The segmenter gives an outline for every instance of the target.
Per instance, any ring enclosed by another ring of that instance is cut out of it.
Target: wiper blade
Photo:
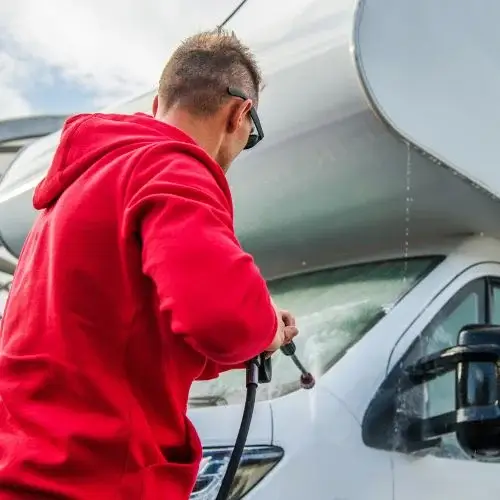
[[[216,406],[221,406],[228,405],[228,401],[223,397],[219,395],[214,395],[210,396],[198,396],[189,398],[188,405],[189,403],[189,407],[195,408],[199,407]]]

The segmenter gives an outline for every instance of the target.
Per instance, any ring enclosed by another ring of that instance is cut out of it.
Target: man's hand
[[[291,342],[294,337],[298,335],[298,330],[295,324],[295,317],[288,311],[280,309],[274,304],[278,321],[278,328],[274,339],[270,346],[265,350],[270,354],[272,354],[282,346]]]

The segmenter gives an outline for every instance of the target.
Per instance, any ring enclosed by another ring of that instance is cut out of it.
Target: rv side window
[[[490,295],[491,305],[490,310],[491,318],[490,322],[496,325],[500,325],[500,281],[491,281],[491,288]]]
[[[458,334],[462,327],[467,324],[485,322],[485,280],[479,279],[466,286],[449,301],[422,333],[405,361],[405,365],[413,363],[422,357],[456,345]],[[415,409],[419,416],[427,418],[441,414],[445,412],[454,410],[455,400],[455,384],[454,373],[451,372],[424,385],[423,390],[417,387],[415,391],[422,391],[421,408]]]
[[[486,323],[486,279],[479,279],[470,283],[463,288],[449,301],[424,330],[405,357],[403,364],[407,366],[412,364],[422,357],[456,345],[459,332],[465,324]],[[450,372],[428,383],[416,387],[401,396],[398,402],[398,407],[404,407],[406,413],[419,418],[430,418],[451,411],[455,410],[455,374]],[[435,451],[436,455],[454,458],[464,456],[454,434],[442,437],[442,444],[439,450]]]

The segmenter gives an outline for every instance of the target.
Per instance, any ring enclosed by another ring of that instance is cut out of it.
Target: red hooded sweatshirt
[[[252,258],[242,250],[234,234],[232,202],[228,184],[221,168],[186,133],[143,114],[123,115],[85,114],[68,119],[47,177],[36,187],[33,206],[42,210],[23,248],[7,304],[0,339],[0,499],[68,499],[187,500],[194,485],[201,457],[201,442],[186,415],[189,388],[195,379],[212,377],[259,354],[270,345],[278,324],[266,284]]]

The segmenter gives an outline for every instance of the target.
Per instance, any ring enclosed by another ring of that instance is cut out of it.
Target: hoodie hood
[[[133,145],[137,146],[143,144],[167,141],[175,143],[181,151],[186,144],[189,153],[199,157],[205,165],[210,166],[219,183],[224,175],[221,169],[207,153],[195,143],[193,139],[181,130],[155,119],[147,114],[139,113],[132,115],[104,114],[78,114],[67,119],[63,127],[60,142],[46,176],[35,189],[33,200],[34,208],[39,210],[48,208],[60,197],[62,193],[90,168],[94,163],[120,148],[124,148],[124,153]]]

